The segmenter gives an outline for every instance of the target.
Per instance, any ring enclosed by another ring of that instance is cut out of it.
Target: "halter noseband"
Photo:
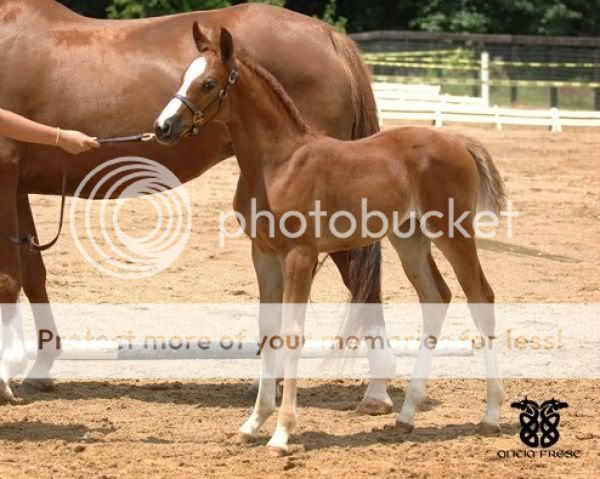
[[[202,109],[197,108],[191,100],[182,94],[176,94],[173,98],[180,100],[193,115],[193,127],[189,130],[188,135],[196,135],[199,131],[200,126],[203,124],[207,113],[214,104],[218,102],[218,107],[215,116],[220,112],[223,102],[228,97],[228,90],[235,84],[239,77],[239,71],[235,69],[232,69],[229,74],[223,89],[221,89],[218,95],[214,98]]]

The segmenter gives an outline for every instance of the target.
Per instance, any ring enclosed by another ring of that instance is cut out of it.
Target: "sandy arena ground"
[[[361,477],[366,476],[429,477],[600,477],[600,420],[598,413],[599,381],[505,381],[509,400],[519,399],[525,394],[535,398],[560,397],[572,405],[562,416],[560,449],[582,449],[580,459],[498,459],[498,449],[521,449],[515,411],[504,405],[501,435],[490,437],[479,436],[474,426],[484,409],[484,382],[476,380],[432,381],[426,403],[417,417],[417,430],[408,436],[385,428],[394,422],[394,416],[364,417],[352,414],[365,389],[358,381],[327,382],[305,381],[301,382],[299,426],[292,439],[292,456],[272,459],[264,446],[276,420],[270,419],[257,446],[239,445],[236,432],[253,403],[246,395],[247,381],[75,383],[60,382],[55,392],[28,396],[23,406],[0,406],[0,478],[42,477],[202,477],[220,475],[228,477],[283,476]],[[510,129],[500,132],[488,128],[452,128],[478,137],[489,147],[506,181],[515,209],[521,213],[509,244],[487,243],[481,251],[482,264],[499,302],[536,303],[600,303],[600,133],[596,130],[568,130],[559,136],[540,129]],[[125,281],[98,274],[78,252],[68,232],[46,256],[51,300],[66,303],[192,302],[257,302],[257,291],[246,238],[228,242],[223,250],[217,247],[218,212],[229,210],[238,174],[236,162],[230,159],[187,186],[194,208],[194,233],[183,256],[168,270],[149,280]],[[410,303],[418,301],[389,244],[384,244],[384,290],[386,303]],[[346,293],[330,261],[316,280],[312,295],[315,302],[343,301]],[[50,238],[56,228],[57,198],[34,198],[34,209],[42,239]],[[446,262],[438,256],[441,269],[453,291],[455,302],[465,300]],[[391,391],[397,413],[402,403],[405,380],[395,380]]]

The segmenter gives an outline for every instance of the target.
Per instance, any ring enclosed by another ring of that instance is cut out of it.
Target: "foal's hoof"
[[[484,422],[480,422],[478,426],[478,433],[484,435],[494,435],[500,433],[500,427],[497,425]]]
[[[355,411],[356,414],[363,415],[376,416],[389,414],[392,410],[393,405],[384,401],[375,399],[368,398],[370,399],[363,399]]]
[[[396,421],[394,428],[395,430],[405,434],[409,434],[413,432],[415,428],[414,425],[413,425],[399,421]]]
[[[22,382],[21,386],[21,390],[29,394],[41,393],[48,392],[55,390],[56,384],[54,380],[50,378],[43,379],[27,378]]]

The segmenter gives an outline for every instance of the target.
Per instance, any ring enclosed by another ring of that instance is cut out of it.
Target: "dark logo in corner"
[[[560,438],[559,428],[560,418],[559,410],[568,408],[568,404],[555,399],[545,401],[540,405],[536,402],[526,398],[519,402],[512,402],[511,407],[522,411],[519,417],[521,426],[520,439],[527,446],[533,448],[541,447],[544,448],[549,448],[556,444]]]

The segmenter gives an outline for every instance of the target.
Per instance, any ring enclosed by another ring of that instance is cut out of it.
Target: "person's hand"
[[[99,148],[100,144],[95,139],[77,131],[61,130],[58,139],[57,145],[69,153],[75,155],[85,152],[91,149]]]

